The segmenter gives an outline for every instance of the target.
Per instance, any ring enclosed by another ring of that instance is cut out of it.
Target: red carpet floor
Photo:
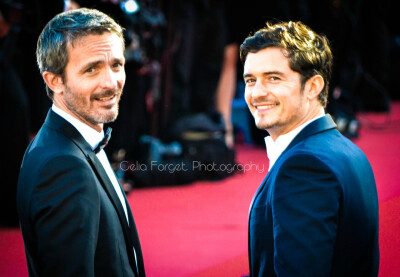
[[[248,273],[247,250],[247,217],[249,205],[253,195],[266,173],[268,166],[268,160],[264,149],[240,144],[237,148],[238,162],[248,167],[248,171],[218,182],[197,182],[193,184],[177,187],[153,188],[133,190],[128,196],[135,218],[141,239],[146,269],[148,277],[170,276],[179,277],[228,277],[241,276]],[[358,115],[362,125],[359,138],[354,140],[370,159],[376,178],[380,207],[380,244],[381,254],[380,277],[400,276],[400,114],[400,103],[393,103],[390,115],[367,113]],[[22,239],[19,229],[0,228],[0,276],[27,276],[27,272]]]

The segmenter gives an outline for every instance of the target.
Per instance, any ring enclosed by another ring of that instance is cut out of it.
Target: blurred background
[[[135,165],[148,165],[152,162],[162,163],[189,164],[194,160],[205,162],[235,163],[235,143],[248,143],[262,146],[265,133],[255,128],[243,98],[244,86],[242,75],[242,65],[238,58],[239,45],[250,34],[263,27],[266,21],[291,20],[300,20],[318,32],[326,35],[331,42],[335,59],[331,90],[327,110],[334,118],[341,132],[352,139],[358,137],[361,126],[356,114],[361,111],[372,111],[390,113],[392,100],[399,100],[399,89],[395,81],[399,71],[400,41],[399,26],[394,7],[394,1],[384,0],[373,5],[365,0],[312,0],[252,1],[234,4],[224,0],[173,0],[169,1],[155,0],[67,0],[0,0],[0,56],[1,130],[12,137],[2,149],[1,178],[7,185],[1,202],[3,206],[0,210],[11,207],[20,163],[25,149],[40,128],[51,105],[51,101],[47,97],[43,80],[38,71],[35,58],[36,41],[43,27],[53,16],[62,11],[81,7],[96,8],[110,15],[125,28],[126,52],[126,83],[117,121],[111,124],[113,128],[113,138],[107,148],[107,153],[127,193],[134,187],[158,186],[189,183],[200,179],[221,179],[227,177],[229,173],[181,171],[174,174],[158,171],[135,170]],[[124,168],[120,166],[123,160]]]
[[[96,8],[108,14],[125,28],[126,58],[126,82],[118,119],[112,124],[113,134],[106,151],[127,194],[133,189],[183,185],[199,181],[220,181],[237,172],[197,170],[189,166],[193,162],[238,165],[235,171],[240,171],[237,148],[244,144],[263,149],[265,132],[256,129],[243,97],[244,89],[242,66],[238,56],[240,45],[245,38],[259,29],[268,21],[300,20],[319,33],[325,34],[330,40],[334,56],[334,68],[327,111],[333,116],[341,133],[356,141],[364,127],[379,131],[391,126],[393,105],[400,97],[397,81],[400,70],[400,26],[394,0],[369,1],[363,0],[275,0],[233,2],[221,0],[84,0],[0,0],[0,63],[1,131],[2,142],[1,159],[0,226],[18,226],[15,204],[16,186],[19,168],[25,149],[40,128],[52,103],[47,97],[44,84],[36,64],[35,52],[37,39],[45,24],[54,16],[62,11],[81,7]],[[140,170],[151,166],[151,162],[160,165],[187,165],[189,170]],[[369,117],[358,117],[364,113],[381,114],[380,121],[371,121]]]

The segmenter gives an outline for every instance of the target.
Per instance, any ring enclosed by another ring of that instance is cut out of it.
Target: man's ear
[[[45,71],[42,76],[48,87],[55,93],[62,93],[64,90],[64,85],[63,80],[61,75],[52,73],[52,72]]]
[[[320,75],[315,75],[308,79],[305,86],[305,90],[307,94],[307,98],[310,100],[314,98],[317,98],[323,89],[325,84],[323,77]]]

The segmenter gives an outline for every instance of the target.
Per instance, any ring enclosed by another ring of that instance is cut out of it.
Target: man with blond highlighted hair
[[[378,227],[378,204],[375,180],[369,161],[360,149],[338,131],[332,118],[325,113],[333,58],[327,38],[316,33],[300,22],[284,22],[275,24],[268,24],[262,29],[245,39],[240,48],[240,56],[244,65],[245,99],[258,128],[266,130],[269,134],[265,139],[269,161],[269,172],[256,193],[250,207],[248,232],[250,276],[377,276],[379,264]]]

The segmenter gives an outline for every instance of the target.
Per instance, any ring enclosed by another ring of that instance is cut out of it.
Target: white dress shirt
[[[271,169],[274,164],[281,154],[298,134],[309,124],[319,118],[323,117],[325,115],[321,115],[306,122],[299,126],[293,130],[285,134],[280,136],[274,142],[270,135],[264,138],[265,141],[267,153],[269,160],[269,170]]]
[[[52,106],[52,110],[74,126],[94,150],[104,136],[104,131],[99,132],[67,113],[53,104]],[[121,188],[113,170],[111,166],[104,150],[103,149],[96,154],[96,156],[100,161],[110,180],[117,194],[122,205],[129,225],[129,221],[128,217],[126,204],[124,196]]]

